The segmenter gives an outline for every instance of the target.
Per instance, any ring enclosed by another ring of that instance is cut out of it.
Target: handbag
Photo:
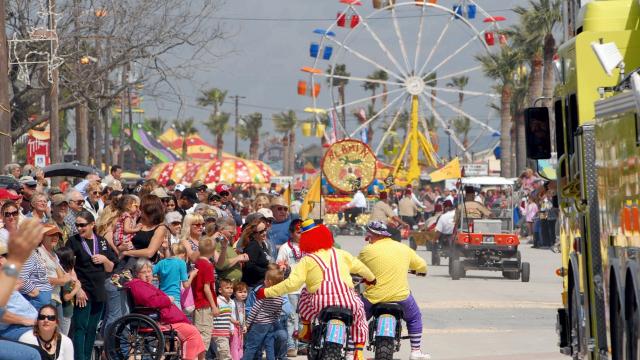
[[[190,314],[195,310],[195,306],[194,301],[193,292],[191,287],[187,288],[185,288],[181,289],[180,296],[180,302],[182,309],[186,314]]]

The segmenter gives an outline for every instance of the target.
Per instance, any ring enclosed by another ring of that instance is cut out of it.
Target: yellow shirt
[[[299,290],[301,286],[306,284],[307,289],[310,293],[314,293],[320,286],[323,276],[323,272],[315,260],[309,256],[305,256],[293,268],[288,278],[276,285],[265,289],[265,297],[275,297],[294,292]],[[335,249],[336,253],[340,276],[343,282],[352,289],[353,285],[350,274],[357,274],[369,281],[376,279],[374,275],[360,260],[343,250]],[[315,253],[328,267],[329,265],[331,250],[321,250]]]
[[[426,261],[419,256],[410,247],[389,238],[384,238],[364,247],[358,257],[373,273],[376,277],[376,285],[367,287],[364,293],[365,298],[374,304],[382,302],[396,302],[405,300],[410,295],[410,290],[408,280],[408,271],[413,270],[419,273],[426,273],[427,269]]]

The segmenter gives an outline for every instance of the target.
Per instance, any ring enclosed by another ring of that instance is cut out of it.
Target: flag
[[[288,207],[291,207],[291,200],[292,196],[291,189],[291,185],[290,183],[285,185],[286,187],[282,195],[286,202]]]
[[[449,179],[459,179],[462,175],[461,168],[459,159],[455,158],[450,162],[443,167],[435,171],[430,174],[431,182],[437,182]]]
[[[306,219],[311,211],[314,204],[319,204],[321,195],[321,181],[320,176],[317,176],[313,182],[311,187],[305,197],[299,213],[301,219]]]

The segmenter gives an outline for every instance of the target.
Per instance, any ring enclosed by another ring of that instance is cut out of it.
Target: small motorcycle
[[[349,335],[353,320],[353,315],[351,310],[336,306],[330,306],[322,310],[314,322],[312,327],[311,342],[308,349],[308,360],[345,360],[347,353],[347,345],[349,341]]]
[[[395,352],[399,351],[401,340],[409,337],[402,337],[402,321],[404,314],[402,306],[396,303],[379,303],[372,306],[372,317],[369,323],[369,342],[367,349],[375,352],[375,360],[392,360]]]

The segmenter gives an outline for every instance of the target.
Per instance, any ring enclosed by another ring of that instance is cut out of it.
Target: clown
[[[298,336],[299,340],[309,342],[311,334],[309,327],[311,321],[318,315],[322,308],[329,306],[340,306],[351,310],[354,317],[354,322],[350,330],[350,338],[355,344],[354,359],[362,359],[362,349],[368,335],[368,328],[362,301],[353,290],[354,286],[350,274],[358,274],[364,278],[365,283],[370,284],[375,283],[375,275],[360,261],[347,252],[333,247],[334,241],[330,230],[324,225],[317,225],[309,219],[302,223],[302,232],[300,240],[300,250],[306,254],[292,270],[289,278],[279,284],[272,287],[260,289],[257,294],[257,298],[281,296],[299,290],[302,285],[307,285],[301,294],[299,305],[299,311],[303,328]]]

